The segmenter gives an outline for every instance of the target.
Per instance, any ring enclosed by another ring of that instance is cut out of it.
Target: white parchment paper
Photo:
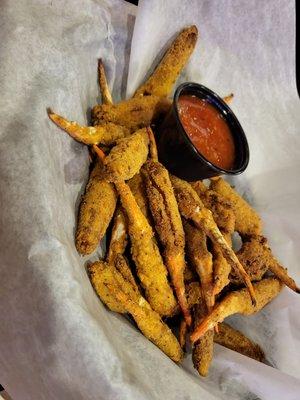
[[[264,219],[264,228],[276,255],[288,268],[299,284],[300,196],[299,180],[300,110],[295,84],[294,51],[294,2],[281,0],[271,1],[216,0],[204,1],[141,1],[135,18],[136,8],[121,1],[33,1],[3,2],[0,15],[0,216],[0,258],[1,285],[0,292],[0,382],[15,400],[186,399],[274,399],[297,400],[300,392],[300,299],[287,289],[258,315],[245,318],[238,316],[232,317],[232,323],[260,344],[267,354],[269,365],[261,364],[217,345],[209,377],[202,379],[194,371],[189,356],[182,367],[175,365],[123,318],[106,310],[94,293],[84,270],[85,260],[77,255],[74,245],[74,228],[79,197],[87,178],[88,164],[86,148],[75,142],[49,122],[46,113],[47,106],[82,123],[87,123],[86,111],[98,101],[96,74],[97,57],[104,58],[115,100],[125,96],[128,70],[127,94],[132,93],[178,31],[188,24],[195,23],[200,31],[200,39],[192,59],[180,79],[201,82],[224,96],[233,90],[235,97],[232,106],[246,131],[251,151],[251,162],[245,174],[233,180],[237,187],[256,207]],[[133,24],[134,30],[131,50],[129,54]]]

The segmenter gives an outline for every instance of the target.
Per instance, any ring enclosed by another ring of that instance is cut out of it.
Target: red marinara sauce
[[[209,161],[216,166],[223,169],[228,170],[233,169],[235,158],[235,146],[231,131],[221,113],[213,106],[206,101],[192,95],[181,95],[178,100],[178,108],[180,120],[187,134],[199,152]]]

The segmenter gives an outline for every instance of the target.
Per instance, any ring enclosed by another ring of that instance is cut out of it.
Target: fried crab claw
[[[122,180],[118,178],[114,183],[120,198],[123,209],[127,217],[127,227],[130,238],[132,258],[136,265],[137,274],[144,289],[146,298],[149,302],[152,308],[162,316],[169,316],[173,315],[177,309],[177,303],[172,290],[168,282],[167,275],[167,270],[164,264],[154,237],[154,233],[148,221],[139,207],[128,185]],[[105,163],[106,159],[105,154],[95,145],[95,151],[99,158]]]
[[[212,254],[208,251],[207,246],[207,237],[205,233],[202,229],[198,229],[189,222],[185,220],[183,222],[186,240],[186,247],[188,258],[190,262],[196,271],[199,276],[201,283],[202,290],[203,294],[208,310],[211,310],[214,304],[213,285],[213,263]]]
[[[141,171],[143,176],[150,208],[151,212],[159,239],[163,247],[163,251],[164,259],[170,275],[176,294],[180,306],[186,322],[189,327],[191,324],[191,317],[185,294],[184,275],[185,266],[184,251],[185,241],[183,227],[176,200],[168,172],[158,161],[148,160],[144,165]]]
[[[206,208],[211,210],[214,221],[230,247],[232,247],[232,235],[235,230],[235,216],[233,208],[233,205],[220,194],[211,189],[208,189],[200,180],[191,184]],[[229,282],[229,275],[231,271],[231,267],[230,265],[223,256],[222,252],[219,246],[213,243],[211,251],[213,256],[214,283],[213,292],[214,295],[218,295]],[[242,261],[239,259],[242,265],[244,265]]]
[[[110,182],[115,182],[120,180],[124,181],[130,179],[139,172],[141,167],[145,162],[148,155],[149,139],[146,127],[137,131],[129,136],[119,140],[110,152],[103,162],[103,178]]]
[[[255,313],[260,310],[274,298],[279,294],[283,286],[279,279],[275,278],[266,278],[257,283],[254,283],[254,285],[256,296],[256,305],[253,305],[250,295],[246,288],[229,293],[220,303],[216,305],[211,313],[203,319],[190,336],[191,341],[194,343],[208,331],[215,327],[219,323],[229,316],[238,313],[245,315],[250,315]]]
[[[211,211],[205,208],[199,197],[190,184],[176,177],[172,176],[171,178],[179,208],[180,211],[184,218],[191,220],[198,228],[203,229],[207,236],[211,239],[213,243],[219,246],[225,259],[242,279],[249,291],[253,304],[256,305],[255,293],[250,279],[243,266],[242,266],[234,252],[227,242],[214,221]]]
[[[229,201],[232,206],[235,216],[235,229],[241,236],[246,235],[257,235],[261,234],[262,229],[262,225],[260,217],[252,207],[231,187],[230,184],[223,179],[219,177],[211,179],[211,184],[210,188],[221,195],[225,200]]]
[[[163,97],[169,95],[176,80],[186,64],[194,49],[197,41],[198,35],[197,27],[194,25],[184,29],[181,31],[163,57],[161,61],[147,81],[138,88],[134,96],[135,97],[153,95],[161,96]]]
[[[209,330],[200,338],[194,344],[192,354],[192,358],[194,366],[201,376],[207,376],[212,359],[213,355],[214,330]],[[198,325],[207,314],[207,307],[205,299],[203,295],[203,290],[198,282],[193,282],[187,286],[187,293],[188,303],[192,311],[193,321],[193,329]]]
[[[223,346],[260,362],[261,362],[265,359],[265,355],[263,351],[258,344],[255,343],[247,337],[241,332],[233,328],[229,325],[223,322],[219,324],[219,332],[214,334],[214,342],[219,344]]]
[[[115,185],[120,197],[123,208],[127,216],[128,228],[131,244],[131,251],[132,257],[136,265],[137,274],[145,291],[145,295],[150,304],[153,309],[163,316],[170,316],[174,314],[177,308],[177,303],[172,290],[168,282],[167,275],[167,270],[160,254],[158,246],[154,237],[154,233],[148,221],[138,206],[134,197],[127,184],[122,181],[117,181]]]
[[[148,126],[157,121],[170,110],[172,103],[169,99],[156,96],[147,96],[145,97],[133,98],[125,100],[115,104],[99,104],[93,107],[91,114],[93,125],[102,125],[108,123],[124,126],[132,133],[138,129]]]
[[[158,154],[155,137],[153,132],[150,126],[146,128],[148,134],[149,140],[149,153],[151,160],[156,161],[157,163],[158,159]]]
[[[127,128],[111,123],[104,123],[106,124],[91,127],[89,126],[82,126],[77,123],[73,121],[69,121],[63,117],[55,113],[50,109],[48,109],[48,115],[51,120],[60,128],[69,134],[75,140],[88,145],[98,144],[109,145],[115,144],[117,140],[126,136],[130,133]]]
[[[117,200],[117,193],[113,185],[101,178],[102,172],[102,166],[100,161],[96,160],[90,175],[85,191],[85,193],[80,204],[75,239],[76,248],[79,253],[83,255],[90,254],[95,251],[106,232],[114,213]]]
[[[288,274],[287,269],[280,265],[280,264],[274,256],[269,246],[266,238],[260,235],[251,235],[243,238],[243,244],[241,248],[237,253],[237,255],[240,261],[245,264],[247,272],[249,275],[252,281],[260,280],[267,271],[270,271],[288,287],[297,293],[300,293],[300,290],[295,282]],[[233,273],[231,273],[230,278],[231,282],[237,284],[241,283],[239,278]]]
[[[111,93],[109,89],[105,72],[104,66],[101,58],[98,61],[98,74],[99,86],[102,98],[102,103],[105,104],[112,105],[113,101]]]
[[[119,205],[116,210],[114,215],[112,231],[111,236],[107,258],[109,263],[113,263],[116,258],[119,254],[124,254],[128,241],[127,229],[127,225],[123,210]]]
[[[177,339],[170,329],[161,319],[160,315],[152,309],[150,305],[147,301],[141,294],[127,263],[123,256],[117,255],[113,263],[96,262],[88,266],[88,272],[93,286],[100,299],[113,311],[131,314],[142,333],[175,362],[180,362],[182,358],[183,354],[182,350]]]

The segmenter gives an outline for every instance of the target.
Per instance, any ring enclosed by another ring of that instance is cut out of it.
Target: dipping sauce
[[[180,120],[187,134],[198,151],[209,161],[216,166],[225,170],[229,170],[234,167],[235,155],[235,146],[231,131],[221,113],[213,106],[204,100],[192,95],[181,95],[178,100],[178,108]]]

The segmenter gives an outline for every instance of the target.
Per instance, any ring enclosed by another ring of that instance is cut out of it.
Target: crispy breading
[[[201,197],[208,189],[208,188],[203,181],[199,180],[198,181],[190,182],[190,184],[198,195],[201,199]]]
[[[148,222],[151,220],[151,216],[148,204],[145,185],[144,184],[143,179],[140,173],[134,175],[127,183],[131,191],[134,196],[138,206],[146,218],[147,218]]]
[[[145,128],[139,130],[130,136],[119,140],[116,145],[105,159],[103,163],[104,165],[102,175],[104,179],[110,182],[114,182],[120,180],[124,181],[132,178],[136,174],[138,173],[141,167],[145,162],[147,158],[149,141],[147,130]]]
[[[219,178],[211,180],[211,188],[222,196],[232,204],[236,219],[235,224],[235,230],[239,232],[242,236],[245,235],[250,235],[261,234],[262,229],[262,225],[261,220],[257,213],[223,178]]]
[[[135,97],[153,95],[164,97],[168,96],[170,93],[174,84],[180,73],[186,64],[195,47],[198,35],[197,27],[193,25],[181,31],[167,51],[162,59],[152,74],[147,80],[147,81],[138,88],[134,96]]]
[[[213,355],[213,345],[214,331],[210,330],[203,335],[198,341],[194,343],[192,354],[192,358],[194,366],[197,370],[201,376],[207,376],[212,359]],[[193,323],[193,328],[195,328],[207,314],[207,306],[205,300],[203,296],[203,290],[198,282],[194,282],[193,284],[188,285],[187,289],[188,295],[188,301],[189,305],[192,309]]]
[[[212,213],[214,219],[218,227],[222,233],[224,237],[226,237],[228,243],[231,245],[231,236],[235,230],[235,214],[233,209],[233,205],[221,195],[213,190],[209,189],[206,192],[199,196],[206,208],[208,208]]]
[[[214,281],[213,293],[215,296],[220,293],[223,289],[224,287],[228,285],[230,281],[229,279],[229,275],[231,271],[231,267],[224,257],[221,250],[218,245],[213,245],[212,248],[213,261]],[[243,266],[244,266],[242,262],[240,261]],[[246,268],[245,269],[247,272]]]
[[[197,342],[195,342],[192,353],[192,358],[194,367],[200,375],[204,377],[208,375],[209,369],[213,357],[214,331],[209,329]],[[200,316],[203,314],[198,315],[199,305],[196,304],[194,314],[196,323],[200,321]]]
[[[282,267],[273,255],[265,237],[258,235],[245,237],[241,249],[237,252],[237,256],[243,264],[252,281],[259,280],[263,277],[267,270],[271,271],[275,275],[287,286],[298,293],[300,291],[295,282],[288,274],[286,269]],[[230,279],[233,283],[240,284],[240,279],[231,272]]]
[[[112,145],[116,143],[116,141],[129,135],[130,133],[129,129],[123,126],[108,122],[99,126],[82,126],[77,123],[73,121],[69,121],[61,116],[55,113],[48,109],[48,114],[50,119],[60,128],[66,132],[74,139],[80,142],[88,145],[99,144],[108,145]]]
[[[127,183],[139,207],[150,224],[151,226],[153,223],[151,213],[149,207],[147,196],[146,189],[141,173],[138,173],[130,179]],[[149,158],[156,161],[158,160],[156,143],[153,132],[151,128],[147,127],[147,130],[149,138]]]
[[[114,260],[114,264],[115,271],[114,269],[115,278],[119,283],[125,293],[129,295],[129,296],[133,301],[140,302],[141,295],[140,290],[134,278],[130,268],[124,256],[120,254],[117,254]],[[147,305],[149,309],[151,305]]]
[[[180,362],[183,356],[183,352],[177,339],[170,329],[161,319],[159,314],[151,309],[145,299],[141,295],[139,303],[134,302],[130,297],[123,292],[117,291],[115,295],[117,299],[126,309],[132,316],[145,337],[151,341],[175,362]]]
[[[197,370],[201,376],[206,376],[212,359],[213,353],[213,331],[209,331],[193,346],[192,357],[194,366]],[[200,282],[192,282],[186,286],[186,292],[188,304],[192,311],[193,323],[193,329],[196,326],[207,313],[207,306],[205,300],[203,296],[203,291],[199,283]]]
[[[145,296],[152,308],[162,316],[169,316],[173,315],[177,307],[177,303],[172,290],[168,282],[167,275],[167,270],[164,264],[154,237],[153,231],[147,220],[138,206],[135,199],[128,186],[123,182],[119,181],[115,185],[120,196],[123,208],[126,213],[128,221],[128,231],[130,236],[132,257],[136,265],[137,274],[145,291]]]
[[[200,198],[189,183],[181,179],[171,175],[171,180],[174,190],[175,195],[177,200],[180,212],[185,219],[195,222],[197,215],[204,209],[204,205]],[[208,214],[211,214],[208,209]]]
[[[206,332],[204,336],[199,339],[194,345],[192,352],[192,357],[194,366],[197,370],[201,376],[207,376],[209,368],[213,355],[213,345],[214,331],[212,330],[207,332]],[[193,324],[193,328],[195,328],[205,316],[207,313],[207,308],[205,300],[203,296],[203,292],[199,282],[192,282],[186,286],[186,293],[189,306],[192,310]]]
[[[247,238],[247,241],[244,241],[241,248],[236,254],[240,261],[244,266],[249,276],[252,281],[256,281],[261,280],[264,275],[268,269],[269,265],[272,260],[270,250],[267,245],[267,240],[262,236],[253,236]],[[231,282],[237,284],[241,284],[240,278],[235,275],[233,271],[232,271],[229,277]]]
[[[199,303],[202,302],[202,293],[201,288],[199,282],[195,281],[196,282],[192,282],[186,285],[186,295],[189,307],[190,308],[192,308],[194,305]]]
[[[214,302],[214,297],[212,293],[213,285],[213,269],[212,254],[208,250],[206,241],[208,240],[204,231],[195,227],[190,223],[184,219],[183,224],[186,237],[186,250],[188,258],[200,277],[201,285],[205,301],[209,310],[213,306]]]
[[[88,265],[87,269],[90,280],[96,292],[104,303],[113,311],[121,313],[127,313],[126,308],[119,303],[114,295],[114,290],[109,289],[109,287],[116,287],[116,284],[120,284],[122,291],[128,295],[135,302],[139,303],[141,295],[138,287],[135,281],[131,271],[124,257],[120,255],[117,255],[113,263],[109,263],[102,261],[98,261]]]
[[[218,228],[212,216],[211,211],[205,208],[201,200],[195,191],[189,183],[173,176],[171,178],[180,212],[184,218],[191,220],[199,229],[203,229],[208,237],[210,238],[213,243],[218,245],[222,252],[223,256],[230,265],[230,266],[236,270],[238,274],[242,276],[245,285],[248,289],[254,304],[255,304],[255,294],[249,277],[237,258],[231,247],[230,247]]]
[[[123,254],[126,248],[128,240],[127,229],[127,225],[123,211],[119,205],[115,212],[111,236],[107,258],[109,263],[113,263],[115,259],[118,254]]]
[[[155,227],[162,243],[169,253],[176,255],[180,252],[182,252],[185,242],[183,227],[176,200],[169,177],[168,171],[160,163],[148,160],[142,168],[141,171],[144,181],[149,202],[150,209],[155,221]]]
[[[223,298],[223,299],[220,303],[216,304],[212,312],[206,317],[202,321],[194,330],[191,336],[191,341],[195,342],[208,331],[214,328],[218,323],[223,321],[228,316],[238,313],[245,315],[250,315],[255,313],[260,310],[274,298],[278,295],[282,288],[282,283],[276,278],[267,278],[253,284],[256,295],[256,305],[254,306],[248,291],[246,288],[231,292]]]
[[[156,122],[159,118],[164,116],[170,109],[172,103],[169,99],[156,96],[145,96],[147,97],[133,98],[126,100],[114,105],[105,104],[97,105],[92,109],[92,119],[93,125],[97,125],[101,126],[110,123],[126,127],[131,133],[141,128],[146,127]]]
[[[105,263],[98,262],[91,265],[88,268],[89,275],[93,286],[101,299],[111,310],[123,313],[127,312],[131,314],[143,334],[157,346],[167,355],[176,362],[181,361],[183,354],[179,343],[169,327],[162,321],[158,313],[152,310],[148,302],[140,294],[130,270],[123,257],[118,256],[116,260],[116,267]]]
[[[111,310],[115,312],[124,313],[126,312],[126,310],[113,295],[108,288],[108,283],[111,283],[115,281],[114,275],[114,271],[113,267],[109,264],[103,261],[99,261],[91,264],[87,267],[90,280],[96,292],[101,299],[107,306]]]
[[[230,247],[232,243],[232,235],[235,229],[235,216],[232,204],[221,195],[213,190],[208,188],[200,181],[193,183],[192,186],[199,196],[205,206],[212,212],[213,218]],[[221,291],[229,282],[229,274],[231,270],[231,267],[223,256],[222,252],[217,244],[213,244],[212,248],[214,276],[215,283],[213,292],[215,295],[221,292]],[[241,264],[243,264],[240,259]]]
[[[219,344],[234,351],[238,352],[246,356],[254,359],[260,362],[264,360],[265,356],[263,351],[260,346],[249,339],[249,338],[239,331],[233,328],[229,325],[223,322],[219,324],[219,332],[214,334],[214,342]]]
[[[84,196],[82,198],[79,211],[75,242],[77,250],[80,254],[86,255],[95,251],[100,241],[103,237],[112,218],[116,206],[117,198],[117,194],[113,185],[101,179],[102,168],[99,162],[96,162],[90,175]]]
[[[189,263],[186,263],[186,265],[184,271],[184,282],[187,284],[191,282],[196,281],[198,277],[197,273],[195,271]]]
[[[288,274],[286,269],[282,267],[273,255],[266,238],[259,235],[245,237],[241,249],[237,252],[237,256],[243,264],[252,281],[259,280],[263,277],[267,270],[271,271],[275,275],[287,286],[294,291],[299,293],[300,291],[295,282]],[[240,284],[240,279],[231,272],[230,279],[233,283]]]
[[[184,352],[186,348],[186,339],[188,327],[184,318],[182,316],[181,318],[179,328],[179,343]]]
[[[191,323],[191,319],[185,295],[184,276],[185,263],[184,254],[185,238],[182,223],[177,204],[168,172],[159,162],[150,160],[146,162],[141,171],[146,188],[147,195],[152,216],[154,221],[155,227],[164,250],[164,259],[174,286],[178,301],[188,325]]]
[[[158,150],[157,148],[155,136],[153,131],[150,126],[146,128],[148,129],[147,130],[149,138],[149,160],[150,158],[153,162],[154,161],[158,162]]]

